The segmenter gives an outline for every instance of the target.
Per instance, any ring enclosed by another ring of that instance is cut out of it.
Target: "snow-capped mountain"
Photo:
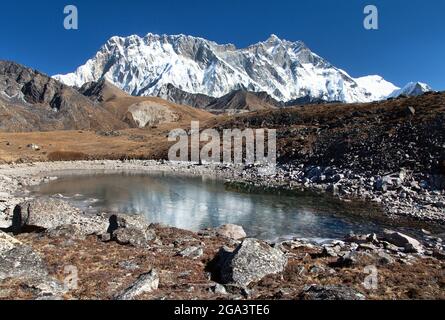
[[[418,82],[410,82],[405,86],[401,89],[395,91],[389,95],[389,98],[394,98],[398,97],[402,95],[409,96],[419,96],[425,93],[433,91],[433,89],[428,85],[424,83]]]
[[[279,101],[287,101],[305,97],[330,101],[357,102],[365,102],[384,99],[399,88],[377,76],[369,76],[355,79],[313,52],[302,41],[292,42],[280,39],[273,34],[268,40],[238,50],[233,44],[223,45],[200,38],[182,35],[161,35],[149,34],[144,37],[135,36],[111,38],[96,55],[73,73],[53,76],[68,85],[80,87],[86,83],[104,78],[132,95],[148,96],[146,95],[162,96],[168,86],[173,86],[183,91],[194,94],[202,94],[213,97],[220,97],[234,90],[242,89],[255,92],[266,92]]]

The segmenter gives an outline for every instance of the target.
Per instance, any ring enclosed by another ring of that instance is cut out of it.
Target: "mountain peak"
[[[276,35],[275,34],[271,34],[267,40],[269,42],[274,42],[281,41],[281,39]]]
[[[212,97],[218,98],[240,88],[253,92],[266,92],[277,101],[287,101],[309,96],[313,98],[328,101],[357,102],[366,102],[382,99],[398,88],[378,76],[366,77],[355,79],[313,52],[301,41],[290,42],[273,34],[265,41],[240,49],[230,44],[220,44],[201,38],[182,34],[176,35],[160,35],[148,33],[144,38],[134,35],[125,38],[113,36],[97,54],[74,72],[66,75],[58,75],[54,77],[68,85],[80,87],[84,84],[104,78],[131,95],[151,96],[159,96],[165,93],[166,87],[169,83],[179,90],[192,94],[201,94]]]
[[[419,96],[424,94],[425,93],[433,91],[433,90],[428,84],[420,82],[410,82],[401,89],[397,90],[396,90],[388,96],[391,98],[395,98],[403,95],[406,96]]]

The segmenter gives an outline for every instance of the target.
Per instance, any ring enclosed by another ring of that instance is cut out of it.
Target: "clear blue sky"
[[[13,60],[40,70],[48,74],[66,73],[72,71],[93,55],[107,39],[114,35],[123,36],[133,34],[143,35],[147,33],[176,34],[180,33],[203,37],[221,43],[231,43],[241,47],[264,40],[272,33],[289,40],[302,40],[315,52],[356,77],[371,74],[379,74],[400,87],[410,81],[422,81],[428,83],[438,90],[445,90],[445,0],[274,0],[270,1],[254,0],[195,0],[121,0],[42,0],[38,1],[24,0],[20,1],[0,1],[0,59]],[[380,17],[380,30],[368,31],[363,28],[363,9],[368,3],[378,6]],[[68,4],[76,4],[79,10],[79,31],[68,31],[63,28],[63,7]]]

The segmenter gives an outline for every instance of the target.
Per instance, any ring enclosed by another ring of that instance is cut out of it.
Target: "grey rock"
[[[242,287],[247,287],[250,283],[259,281],[266,276],[283,272],[287,264],[287,259],[283,252],[277,249],[273,248],[265,242],[255,239],[245,239],[232,253],[223,247],[218,254],[216,268],[222,283],[226,284],[229,283],[238,285]]]
[[[413,238],[399,232],[395,232],[390,230],[385,230],[383,238],[388,242],[399,247],[401,247],[405,248],[405,251],[411,253],[420,253],[424,251],[423,247],[420,242]]]
[[[23,245],[20,241],[17,240],[13,237],[4,232],[0,231],[0,254],[4,252],[6,252],[18,246]]]
[[[82,240],[86,238],[85,233],[82,232],[82,231],[78,226],[74,225],[64,225],[49,229],[45,232],[49,237],[54,238],[62,238],[76,240]]]
[[[119,267],[120,267],[126,270],[133,271],[139,269],[140,267],[136,262],[132,261],[123,261],[119,263]]]
[[[122,245],[130,245],[136,247],[148,247],[150,241],[156,240],[156,233],[148,224],[144,218],[139,216],[123,215],[113,215],[108,215],[108,220],[109,222],[106,235],[105,233],[100,235],[101,240],[105,242],[110,241],[115,241]]]
[[[339,254],[341,250],[341,247],[339,246],[326,246],[323,248],[322,255],[322,256],[327,257],[338,257]]]
[[[16,206],[14,210],[13,223],[13,229],[19,232],[25,227],[36,227],[48,229],[70,224],[75,221],[78,215],[78,210],[73,207],[64,201],[57,199],[49,199],[41,198],[24,202]]]
[[[354,252],[349,252],[339,257],[336,263],[337,266],[340,267],[350,267],[357,263],[357,254]]]
[[[370,243],[364,243],[359,245],[358,250],[371,251],[375,251],[379,248],[374,245]]]
[[[107,221],[100,217],[87,216],[83,214],[76,208],[64,201],[59,199],[45,198],[40,198],[24,202],[16,206],[14,210],[12,228],[15,233],[19,233],[25,228],[55,229],[64,226],[71,225],[78,228],[79,233],[86,235],[104,232],[107,226]]]
[[[202,247],[194,246],[190,247],[189,247],[179,252],[178,255],[182,257],[185,257],[193,259],[197,259],[201,257],[204,253],[204,251]]]
[[[143,274],[129,287],[120,294],[115,297],[116,300],[133,300],[140,295],[145,293],[149,293],[158,289],[159,283],[159,277],[155,269],[150,271],[149,273]]]
[[[396,261],[392,256],[382,251],[378,253],[378,264],[383,265],[389,265],[395,263]]]
[[[128,228],[121,228],[117,230],[112,233],[112,240],[113,240],[122,245],[130,245],[136,247],[149,247],[149,241],[152,240],[151,233],[147,233],[142,230],[132,227]]]
[[[13,278],[46,278],[48,273],[46,266],[41,257],[29,247],[24,245],[17,245],[9,250],[0,252],[0,279]]]
[[[214,284],[216,285],[212,287],[212,290],[215,294],[220,295],[225,295],[227,294],[227,290],[226,289],[223,285],[219,284]]]
[[[231,224],[226,224],[216,229],[217,235],[226,237],[230,239],[237,240],[243,239],[247,237],[247,235],[242,226],[235,225]]]
[[[314,265],[309,268],[309,273],[316,274],[321,273],[325,271],[325,268],[323,266],[319,265]]]
[[[365,296],[361,293],[349,287],[341,285],[329,285],[325,286],[317,285],[311,285],[306,287],[303,291],[298,297],[302,300],[348,300],[346,301],[355,300],[365,300]]]

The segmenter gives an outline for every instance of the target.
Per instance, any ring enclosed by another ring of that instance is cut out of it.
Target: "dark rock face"
[[[28,131],[73,130],[77,129],[88,130],[103,130],[122,129],[128,126],[116,119],[106,110],[78,92],[73,88],[67,86],[39,72],[12,62],[0,61],[0,109],[3,115],[0,120],[0,131],[9,131],[13,132]]]
[[[359,292],[347,286],[335,285],[322,286],[320,285],[311,285],[304,290],[298,297],[302,300],[356,300],[365,300],[365,296]]]
[[[214,101],[215,101],[215,98],[202,94],[197,94],[189,93],[180,89],[176,87],[171,84],[169,84],[163,88],[159,91],[158,96],[162,98],[178,104],[186,105],[191,106],[197,108],[204,108]]]
[[[215,113],[222,113],[226,112],[233,113],[246,112],[253,111],[274,109],[283,105],[264,92],[251,92],[244,90],[236,90],[238,91],[233,91],[226,95],[220,98],[216,99],[212,102],[203,108],[209,111]]]
[[[115,98],[129,96],[129,95],[122,90],[117,87],[106,80],[102,79],[96,82],[90,82],[83,85],[79,90],[80,93],[94,101],[99,102],[105,102]]]
[[[287,259],[284,253],[277,249],[273,248],[268,244],[262,241],[255,239],[245,239],[242,243],[235,251],[231,252],[223,247],[216,257],[215,268],[216,277],[224,284],[234,284],[243,287],[247,287],[250,283],[259,281],[266,276],[283,272],[287,264]]]
[[[339,101],[327,101],[320,98],[316,98],[309,96],[305,96],[300,98],[288,101],[285,104],[286,107],[296,106],[300,105],[317,104],[337,103],[342,103]]]

